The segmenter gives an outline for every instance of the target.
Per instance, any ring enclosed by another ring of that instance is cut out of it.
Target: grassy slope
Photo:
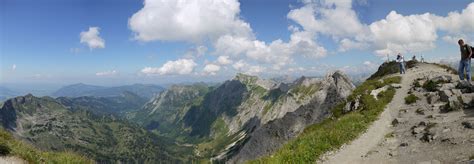
[[[345,102],[338,105],[332,110],[333,116],[320,123],[309,126],[296,138],[291,140],[287,143],[279,150],[271,156],[267,156],[250,162],[251,163],[308,163],[316,161],[323,153],[336,149],[361,135],[379,115],[383,111],[385,107],[392,99],[395,93],[395,89],[390,87],[388,90],[380,93],[377,101],[370,95],[370,91],[392,83],[400,83],[402,77],[397,77],[385,78],[382,82],[380,77],[373,76],[372,78],[356,88],[348,99],[350,101],[354,100],[359,95],[361,96],[360,101],[361,105],[357,111],[351,112],[346,114],[342,114],[342,109],[345,104]],[[382,77],[386,73],[380,74]]]
[[[94,163],[94,161],[88,159],[82,156],[75,154],[71,152],[50,152],[42,151],[37,149],[31,145],[15,139],[8,132],[1,128],[0,129],[0,146],[9,150],[9,155],[16,156],[21,158],[29,163],[45,163],[43,162],[52,163]]]

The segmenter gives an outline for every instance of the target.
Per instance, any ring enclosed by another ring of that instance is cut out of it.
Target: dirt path
[[[379,158],[372,158],[368,159],[363,157],[365,157],[384,140],[386,134],[390,133],[391,122],[397,115],[400,109],[404,104],[404,100],[411,85],[415,79],[419,78],[421,74],[428,74],[433,71],[438,72],[444,72],[445,70],[433,65],[421,64],[416,67],[408,70],[407,70],[406,74],[402,75],[401,88],[397,89],[396,93],[392,101],[387,106],[385,110],[381,114],[379,119],[372,124],[364,134],[349,144],[344,146],[339,150],[335,152],[330,152],[323,156],[323,163],[331,164],[356,163],[398,163],[395,158],[387,158],[383,157]]]
[[[19,158],[12,156],[10,156],[6,157],[0,156],[0,163],[3,164],[26,164],[27,162]]]

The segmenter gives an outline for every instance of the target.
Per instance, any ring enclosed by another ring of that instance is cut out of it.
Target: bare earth
[[[456,75],[449,74],[445,69],[429,64],[418,64],[417,66],[408,70],[402,77],[401,88],[397,90],[392,102],[388,104],[385,110],[380,116],[379,120],[375,121],[364,134],[352,142],[344,146],[337,151],[333,152],[329,152],[322,156],[319,162],[331,164],[358,163],[396,163],[411,164],[424,163],[428,164],[433,163],[469,163],[470,159],[474,158],[474,129],[466,128],[462,122],[474,123],[474,109],[470,108],[458,111],[444,112],[440,112],[440,107],[446,103],[440,102],[428,103],[426,96],[427,92],[420,88],[416,88],[412,85],[414,81],[420,78],[430,78],[442,75],[448,75],[452,77],[452,81],[460,81]],[[404,99],[410,90],[417,96],[422,98],[413,104],[406,105]],[[391,123],[395,118],[397,123]]]
[[[19,158],[13,156],[9,156],[5,157],[4,156],[0,156],[0,164],[26,164],[27,162]]]

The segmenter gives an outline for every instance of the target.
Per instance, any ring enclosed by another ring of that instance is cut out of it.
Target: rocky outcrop
[[[279,148],[290,139],[296,137],[307,126],[318,122],[329,115],[329,110],[337,104],[344,100],[351,92],[354,87],[347,76],[346,76],[340,72],[335,72],[330,74],[329,74],[323,79],[313,79],[304,77],[296,81],[297,85],[309,86],[315,83],[319,83],[319,90],[315,92],[313,97],[307,104],[302,105],[293,112],[289,112],[281,118],[278,118],[260,126],[255,127],[255,130],[249,134],[246,142],[238,146],[241,146],[229,162],[232,163],[238,163],[273,153],[273,152]]]

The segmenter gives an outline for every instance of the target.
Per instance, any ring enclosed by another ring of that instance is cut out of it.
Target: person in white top
[[[396,62],[399,63],[400,74],[405,74],[405,63],[403,55],[401,55],[400,53],[397,55]]]

